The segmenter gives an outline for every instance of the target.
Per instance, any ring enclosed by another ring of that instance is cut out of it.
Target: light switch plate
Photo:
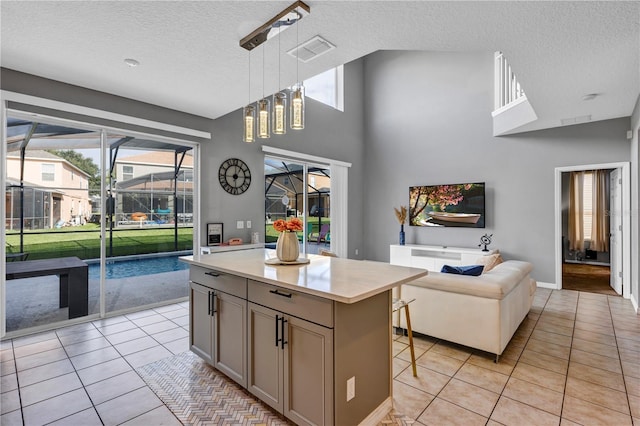
[[[346,400],[349,401],[355,397],[355,376],[354,376],[347,380],[347,391]]]
[[[246,228],[250,228],[252,227],[252,223],[251,220],[247,220],[246,223]]]
[[[243,229],[244,227],[244,221],[237,221],[237,229]]]

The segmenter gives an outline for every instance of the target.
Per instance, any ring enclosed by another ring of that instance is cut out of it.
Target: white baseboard
[[[392,397],[389,397],[384,401],[362,421],[359,425],[362,426],[376,425],[380,424],[386,415],[392,410],[393,406],[392,401]]]
[[[551,283],[541,282],[537,281],[537,287],[546,288],[550,289],[557,290],[559,289],[557,285],[553,283]]]
[[[630,299],[633,307],[634,307],[636,313],[638,313],[639,308],[638,301],[635,295],[631,295]]]

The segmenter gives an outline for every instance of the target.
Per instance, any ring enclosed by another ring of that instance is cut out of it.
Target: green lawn
[[[61,257],[76,256],[82,259],[92,259],[100,257],[100,237],[99,226],[94,224],[86,224],[88,225],[41,231],[24,231],[24,247],[23,251],[29,253],[29,260]],[[136,229],[114,230],[112,243],[113,249],[112,256],[117,256],[174,251],[174,228],[152,228],[150,229]],[[178,250],[191,250],[193,246],[193,228],[178,228]],[[6,242],[7,253],[20,253],[20,235],[14,231],[7,231]],[[109,253],[109,231],[107,231],[107,253]]]
[[[276,242],[279,234],[279,232],[275,231],[272,225],[268,223],[265,230],[265,242]],[[307,219],[312,226],[311,234],[317,234],[320,228],[317,217],[312,217]],[[330,218],[326,217],[321,218],[321,224],[330,224]],[[303,232],[297,232],[298,240],[302,241]]]

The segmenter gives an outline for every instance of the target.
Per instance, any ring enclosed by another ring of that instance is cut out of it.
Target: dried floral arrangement
[[[394,207],[395,214],[398,221],[401,225],[405,223],[407,216],[407,207],[405,206],[401,206],[400,209]]]

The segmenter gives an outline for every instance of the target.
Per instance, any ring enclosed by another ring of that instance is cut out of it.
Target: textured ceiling
[[[300,78],[305,78],[379,50],[474,51],[504,51],[539,118],[526,129],[557,127],[562,119],[591,114],[594,120],[630,116],[640,91],[640,2],[578,2],[514,1],[509,2],[349,1],[309,1],[312,13],[300,22],[298,29],[300,43],[318,34],[337,46],[335,50],[299,67]],[[4,0],[0,2],[1,26],[1,66],[16,70],[211,118],[219,117],[263,96],[263,48],[259,47],[250,54],[238,45],[239,40],[294,1],[18,1]],[[265,95],[274,92],[278,83],[277,39],[271,39],[265,45]],[[282,53],[280,82],[284,88],[296,81],[296,59]],[[282,32],[280,53],[296,46],[296,30]],[[122,61],[126,58],[136,58],[141,64],[131,69]],[[594,101],[583,101],[582,97],[590,93],[601,94]],[[251,93],[248,87],[249,60],[251,64]]]

